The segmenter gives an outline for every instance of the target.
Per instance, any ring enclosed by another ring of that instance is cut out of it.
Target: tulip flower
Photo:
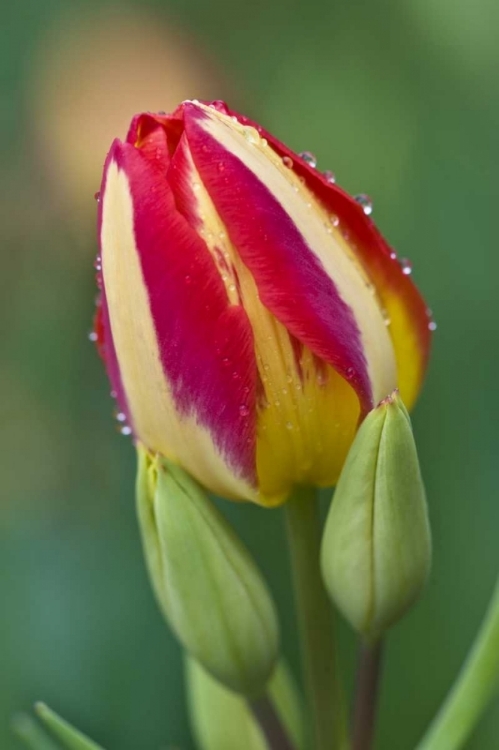
[[[295,485],[334,485],[360,422],[374,406],[397,387],[409,408],[416,398],[425,371],[432,325],[425,305],[414,284],[359,202],[332,183],[330,174],[320,174],[309,155],[297,156],[258,125],[217,102],[185,101],[172,115],[143,113],[134,118],[125,141],[114,141],[106,161],[100,194],[99,217],[101,303],[96,330],[118,405],[137,441],[179,465],[210,490],[230,499],[247,499],[269,507],[284,502]]]

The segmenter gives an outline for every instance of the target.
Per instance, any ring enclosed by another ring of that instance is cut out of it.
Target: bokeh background
[[[103,160],[112,137],[125,134],[130,115],[142,109],[171,109],[183,98],[224,98],[256,119],[297,150],[311,149],[347,190],[372,195],[376,221],[400,254],[408,257],[438,323],[430,372],[414,420],[431,510],[435,542],[434,570],[425,597],[389,638],[377,748],[408,750],[414,746],[450,685],[483,614],[499,565],[499,395],[498,232],[499,178],[499,4],[494,0],[373,0],[369,2],[274,0],[153,0],[122,3],[50,0],[17,0],[1,12],[0,59],[1,404],[0,409],[1,500],[0,511],[0,748],[20,748],[10,731],[11,717],[40,697],[111,750],[193,749],[184,703],[181,656],[152,599],[143,564],[134,514],[134,454],[129,440],[116,433],[108,384],[88,336],[94,301],[95,203]],[[298,666],[281,512],[223,505],[262,565],[281,608],[284,648],[296,670]],[[498,748],[499,702],[495,700],[469,745],[472,750]],[[344,625],[341,632],[345,667],[353,665],[353,637]]]

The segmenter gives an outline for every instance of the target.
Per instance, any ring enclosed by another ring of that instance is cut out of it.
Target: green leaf
[[[14,733],[24,744],[30,750],[60,750],[60,746],[55,744],[54,742],[39,725],[34,718],[27,714],[23,713],[14,717],[12,724],[12,728]]]
[[[38,702],[35,706],[35,710],[39,718],[63,745],[66,750],[103,750],[103,748],[95,743],[72,726],[44,704]]]

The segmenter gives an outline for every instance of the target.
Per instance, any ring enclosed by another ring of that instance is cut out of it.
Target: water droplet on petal
[[[309,151],[299,152],[300,159],[301,157],[310,167],[315,168],[317,165],[317,160],[315,156],[312,152]]]
[[[102,260],[100,255],[97,255],[94,261],[94,267],[96,271],[100,272],[102,269]]]
[[[437,328],[438,327],[436,322],[432,320],[433,321],[430,321],[428,325],[428,329],[431,331],[435,331]]]
[[[185,282],[187,285],[191,284],[192,280],[190,275],[186,275],[185,278]]]
[[[293,429],[293,423],[289,421],[287,421],[285,425],[286,427],[286,429],[291,430]]]
[[[339,219],[337,215],[335,214],[331,214],[329,217],[329,219],[332,225],[335,227],[339,226]]]
[[[395,251],[391,251],[393,252],[390,252],[390,258],[391,260],[395,260],[397,259],[397,255]]]
[[[128,436],[132,434],[132,428],[128,425],[123,425],[120,429],[120,433],[125,436]]]
[[[410,275],[412,272],[413,268],[412,264],[410,260],[406,258],[401,258],[399,261],[402,271],[404,275]]]
[[[355,372],[353,367],[348,367],[346,371],[346,375],[347,379],[352,379],[354,375]]]
[[[98,335],[95,331],[91,331],[88,335],[88,339],[92,342],[96,342],[98,339]]]
[[[323,174],[324,177],[328,183],[333,184],[336,182],[336,178],[334,173],[330,170],[326,170]]]
[[[290,168],[294,167],[293,166],[293,160],[287,155],[282,158],[282,161],[285,167]]]
[[[363,210],[366,215],[371,215],[373,210],[373,203],[371,199],[368,195],[364,194],[361,194],[354,196],[355,201],[361,206]]]
[[[126,421],[126,416],[124,412],[121,412],[119,411],[115,413],[115,417],[117,421],[121,423],[125,423]]]
[[[99,202],[100,204],[100,200],[101,196],[100,191],[98,191],[94,194],[94,198],[98,204]]]
[[[245,417],[248,416],[249,412],[249,410],[248,406],[243,404],[239,408],[239,413],[241,417]]]

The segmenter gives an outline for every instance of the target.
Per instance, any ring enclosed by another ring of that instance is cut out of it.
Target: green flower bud
[[[396,390],[370,412],[359,429],[342,471],[328,516],[322,543],[321,562],[324,581],[332,599],[354,628],[369,640],[374,640],[403,615],[415,600],[424,586],[431,565],[431,539],[425,494],[409,416]]]
[[[248,551],[200,486],[182,469],[161,456],[152,456],[140,447],[137,486],[138,514],[147,564],[154,591],[165,617],[183,645],[212,675],[232,690],[250,696],[261,694],[273,670],[278,652],[278,624],[274,604],[264,581]]]
[[[267,750],[267,743],[260,727],[256,721],[246,700],[226,688],[214,679],[194,660],[188,659],[186,663],[186,673],[189,701],[189,710],[197,745],[204,750]],[[268,694],[295,748],[300,750],[304,747],[305,727],[302,705],[295,683],[286,664],[281,661],[277,666],[268,684]]]

